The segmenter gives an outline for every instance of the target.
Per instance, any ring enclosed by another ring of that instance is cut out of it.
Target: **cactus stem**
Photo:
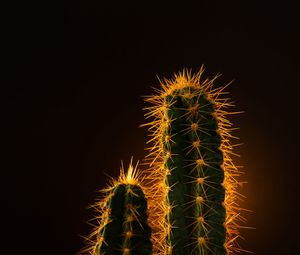
[[[92,233],[87,238],[88,245],[80,254],[98,255],[111,254],[130,255],[134,254],[139,255],[149,255],[152,253],[151,230],[148,224],[147,200],[145,197],[141,183],[142,178],[137,168],[138,162],[135,167],[132,165],[132,157],[127,172],[124,171],[123,163],[121,164],[120,175],[118,179],[114,180],[112,179],[110,186],[101,191],[106,195],[101,201],[96,203],[94,207],[101,216],[95,218],[97,225]]]
[[[146,188],[146,193],[149,203],[149,210],[156,213],[150,216],[149,222],[153,230],[152,237],[154,241],[154,254],[179,254],[183,251],[182,247],[186,247],[191,254],[230,254],[234,254],[239,248],[238,240],[240,236],[239,229],[243,218],[240,213],[243,209],[239,207],[237,201],[241,196],[236,189],[243,184],[239,179],[242,173],[239,168],[235,166],[231,157],[237,155],[232,152],[235,145],[231,145],[232,139],[238,138],[231,134],[235,129],[227,118],[228,115],[240,113],[227,111],[235,104],[226,95],[225,88],[229,86],[231,82],[221,87],[215,87],[215,82],[219,75],[211,79],[202,79],[204,70],[202,66],[197,74],[192,75],[191,70],[186,70],[174,75],[174,79],[164,79],[160,81],[161,85],[160,89],[156,89],[156,93],[145,100],[153,105],[147,108],[146,118],[153,118],[153,120],[142,126],[148,126],[150,133],[148,163],[150,167],[144,180],[150,184]],[[179,239],[179,235],[190,235],[191,244]],[[180,221],[179,216],[184,212],[186,220]],[[182,229],[189,228],[192,223],[192,233]],[[190,214],[185,214],[187,210]],[[219,244],[224,243],[224,247]],[[179,240],[180,244],[175,242]]]

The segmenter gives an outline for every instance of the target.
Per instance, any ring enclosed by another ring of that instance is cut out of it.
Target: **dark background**
[[[217,84],[224,84],[234,79],[235,81],[228,89],[237,106],[235,110],[242,110],[246,112],[231,119],[240,129],[236,133],[244,144],[235,151],[243,156],[235,161],[243,165],[246,173],[244,177],[248,182],[242,192],[248,197],[243,206],[252,210],[252,214],[246,214],[248,225],[257,229],[243,231],[244,239],[243,246],[259,255],[276,254],[298,254],[299,206],[299,130],[298,122],[300,54],[299,27],[297,8],[286,4],[264,4],[251,1],[199,1],[158,5],[140,2],[135,4],[129,2],[104,4],[100,1],[26,1],[19,3],[11,1],[1,8],[1,63],[1,182],[1,210],[2,254],[73,254],[83,247],[83,240],[79,235],[86,235],[91,228],[85,222],[94,214],[85,208],[97,197],[96,191],[104,187],[108,179],[104,173],[117,177],[121,159],[127,166],[132,154],[136,160],[140,160],[147,154],[144,150],[147,137],[146,129],[137,127],[145,122],[142,109],[145,105],[141,97],[153,93],[151,86],[158,87],[156,76],[169,78],[184,67],[191,68],[196,71],[203,63],[206,68],[206,76],[212,77],[219,72],[223,74]]]

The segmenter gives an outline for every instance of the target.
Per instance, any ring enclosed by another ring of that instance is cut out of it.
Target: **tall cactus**
[[[90,240],[97,239],[86,250],[87,254],[98,255],[148,255],[152,253],[151,230],[147,222],[147,202],[141,187],[140,188],[136,169],[130,164],[127,174],[125,174],[122,166],[121,170],[121,174],[118,181],[114,181],[110,187],[104,190],[107,195],[95,206],[99,209],[100,215],[99,220],[100,226],[97,226],[95,230],[91,235]]]
[[[165,80],[161,82],[162,88],[157,95],[152,96],[145,100],[154,104],[148,108],[149,112],[146,116],[155,118],[151,122],[145,125],[150,125],[152,147],[150,155],[150,169],[146,175],[149,183],[147,192],[150,200],[150,210],[156,213],[150,216],[154,232],[153,239],[157,242],[154,248],[156,253],[165,254],[186,254],[215,255],[232,254],[240,249],[237,240],[239,236],[238,223],[242,218],[239,214],[237,186],[241,184],[236,179],[241,173],[233,163],[231,157],[233,147],[230,143],[232,124],[226,117],[228,107],[233,105],[229,99],[221,97],[224,87],[213,88],[214,79],[201,82],[200,78],[205,69],[201,68],[198,74],[194,75],[187,71],[180,73],[172,80]]]

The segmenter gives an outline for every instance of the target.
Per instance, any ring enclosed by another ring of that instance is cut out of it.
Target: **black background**
[[[256,3],[252,1],[198,1],[155,5],[141,1],[137,4],[128,2],[105,4],[100,1],[34,1],[18,3],[12,1],[1,8],[1,63],[1,161],[1,210],[2,254],[74,254],[83,247],[83,240],[79,235],[86,235],[91,228],[85,223],[93,214],[85,208],[97,197],[96,191],[104,187],[108,179],[104,173],[117,177],[121,159],[127,166],[133,154],[136,162],[146,155],[147,130],[138,126],[145,122],[142,109],[145,105],[141,96],[153,93],[151,86],[158,87],[156,76],[171,78],[172,74],[186,67],[196,71],[203,63],[206,68],[206,76],[212,77],[219,72],[223,74],[218,80],[219,85],[236,80],[228,89],[237,106],[235,110],[245,110],[244,114],[233,116],[232,120],[240,129],[236,133],[244,144],[235,151],[243,156],[235,161],[243,165],[246,173],[243,178],[248,181],[242,192],[248,197],[242,205],[254,211],[247,215],[249,225],[257,229],[243,231],[244,239],[243,246],[259,255],[274,254],[298,254],[299,202],[299,133],[298,119],[299,85],[299,25],[296,6],[278,4]]]

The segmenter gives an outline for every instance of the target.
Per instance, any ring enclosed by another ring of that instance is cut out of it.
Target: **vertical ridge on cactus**
[[[105,195],[103,199],[94,206],[100,215],[97,219],[98,224],[92,234],[87,238],[89,243],[88,247],[80,253],[82,254],[101,255],[107,254],[112,255],[149,255],[152,253],[151,230],[147,221],[148,217],[147,206],[147,201],[145,197],[141,185],[140,187],[139,173],[137,170],[137,164],[134,169],[131,162],[126,174],[122,164],[119,180],[112,180],[111,185],[102,191]]]
[[[240,225],[244,220],[240,213],[241,209],[238,204],[238,200],[241,196],[236,189],[242,184],[239,180],[241,173],[238,167],[234,165],[232,158],[233,148],[231,141],[234,137],[231,132],[234,128],[227,115],[236,113],[227,110],[234,104],[229,98],[224,97],[224,90],[227,86],[215,88],[214,83],[218,76],[212,79],[201,80],[205,68],[201,67],[200,71],[194,75],[190,71],[184,70],[172,79],[160,81],[161,87],[155,95],[149,97],[145,100],[152,104],[147,110],[146,118],[153,118],[150,122],[142,126],[149,126],[150,136],[149,169],[145,175],[146,193],[149,202],[150,224],[153,230],[154,253],[161,254],[226,254],[234,254],[241,250],[238,241],[240,236],[239,229]]]

